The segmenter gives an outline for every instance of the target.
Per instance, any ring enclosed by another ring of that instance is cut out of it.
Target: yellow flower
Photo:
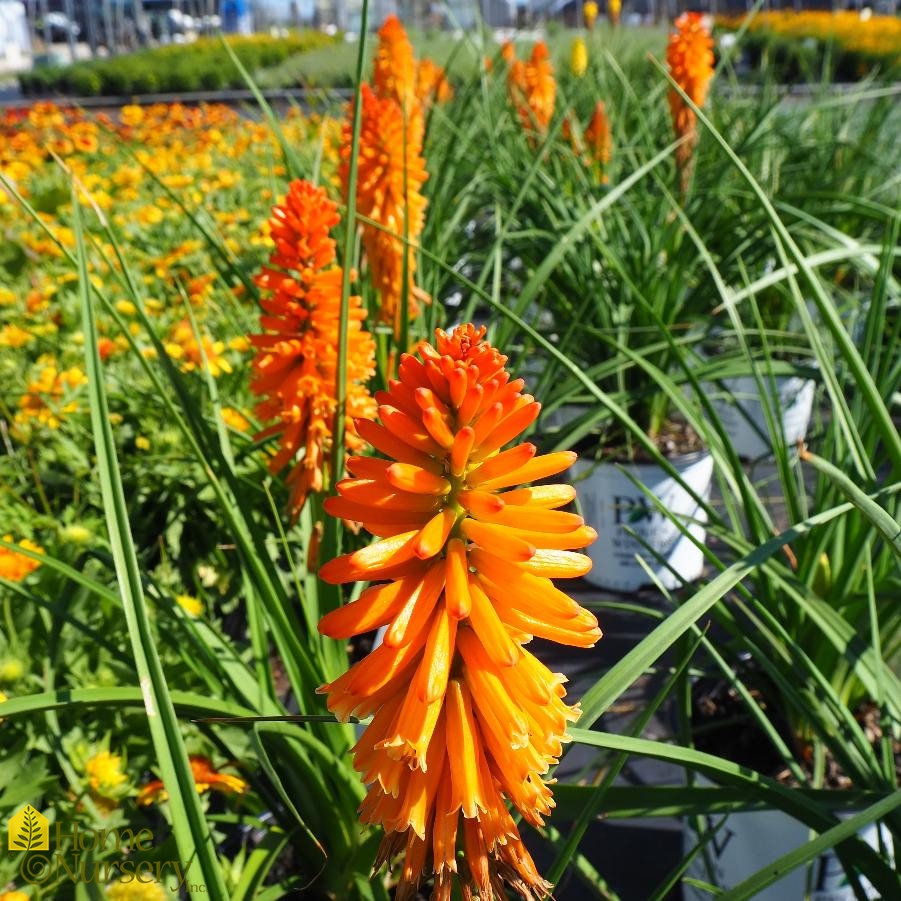
[[[25,893],[18,891],[9,891],[0,893],[0,901],[29,901],[29,897]]]
[[[130,876],[127,881],[124,877],[106,888],[106,896],[112,901],[168,901],[168,896],[159,882],[143,882]]]
[[[64,528],[60,534],[61,539],[66,542],[79,545],[86,544],[92,539],[93,534],[87,527],[77,524],[73,524]]]
[[[127,783],[127,776],[123,770],[123,760],[121,756],[107,751],[101,751],[89,758],[85,764],[85,773],[91,790],[99,796],[108,799],[116,798],[118,794]]]
[[[201,616],[204,611],[204,605],[202,601],[188,594],[178,594],[175,599],[177,604],[191,616],[195,618]]]
[[[615,26],[619,24],[622,4],[620,0],[608,0],[607,11],[610,23]]]
[[[116,302],[115,307],[118,312],[123,315],[134,315],[137,311],[137,309],[133,302],[125,299],[121,299]]]
[[[201,342],[197,341],[191,322],[186,318],[175,324],[170,333],[170,340],[165,346],[170,357],[183,361],[181,367],[182,371],[189,372],[199,369],[205,364],[211,375],[215,378],[224,373],[230,373],[232,369],[230,363],[223,355],[226,348],[224,342],[216,341],[205,335],[201,336]]]
[[[593,29],[598,16],[599,8],[595,0],[587,0],[583,6],[583,16],[586,26],[589,30]]]
[[[6,658],[0,662],[0,682],[7,683],[13,683],[19,680],[25,674],[25,668],[22,662],[16,658]]]
[[[221,411],[222,419],[227,426],[241,432],[248,432],[251,426],[250,423],[244,415],[239,411],[230,407],[224,407]]]
[[[151,446],[150,440],[144,436],[140,435],[135,438],[135,445],[136,449],[143,451],[149,451]]]
[[[23,329],[12,323],[3,326],[0,330],[0,346],[13,348],[17,348],[25,346],[34,340],[34,335],[30,332]]]
[[[136,126],[141,124],[144,120],[145,115],[143,107],[136,105],[125,105],[120,111],[120,118],[123,125],[130,126]]]
[[[572,41],[570,65],[572,73],[577,77],[581,78],[587,70],[588,64],[588,54],[586,44],[583,38],[577,37]]]

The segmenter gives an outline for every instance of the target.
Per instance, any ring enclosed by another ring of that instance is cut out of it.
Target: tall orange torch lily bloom
[[[373,64],[373,88],[379,97],[385,99],[390,98],[395,100],[408,116],[418,113],[417,84],[417,66],[413,49],[403,25],[395,15],[389,15],[378,33],[379,41]]]
[[[444,102],[452,96],[452,90],[445,77],[444,69],[429,59],[416,60],[412,45],[400,20],[393,14],[388,16],[378,33],[379,41],[374,60],[373,71],[373,88],[379,98],[396,100],[407,117],[422,116],[432,101]]]
[[[556,81],[547,46],[544,42],[540,41],[534,45],[530,59],[524,63],[516,58],[511,61],[508,76],[508,89],[518,113],[524,129],[528,132],[546,130],[553,115],[556,96]]]
[[[405,249],[404,236],[415,243],[424,225],[427,202],[419,191],[428,177],[422,156],[423,116],[405,117],[397,101],[391,98],[379,98],[368,85],[363,85],[361,95],[362,107],[356,199],[358,213],[377,222],[379,226],[363,224],[362,238],[371,277],[380,297],[379,319],[398,328],[404,287],[403,270]],[[416,262],[412,247],[408,245],[406,251],[408,309],[411,319],[418,313],[420,301],[428,297],[414,285]],[[339,174],[347,193],[352,137],[351,123],[349,116],[344,131]]]
[[[263,290],[261,325],[265,332],[249,339],[257,350],[252,366],[251,391],[263,398],[255,408],[259,418],[273,423],[257,435],[257,440],[279,435],[280,447],[268,463],[273,474],[291,465],[287,481],[290,488],[289,508],[296,516],[310,491],[322,491],[336,408],[336,385],[342,270],[336,263],[335,243],[328,233],[339,221],[338,209],[322,189],[299,179],[291,183],[286,197],[274,210],[268,226],[276,246],[269,265],[255,281]],[[371,335],[361,327],[365,316],[359,297],[350,297],[347,372],[347,423],[345,439],[348,450],[357,451],[365,445],[353,426],[354,418],[374,418],[376,405],[365,386],[374,371],[375,346]]]
[[[598,99],[591,119],[585,131],[584,136],[594,165],[600,181],[605,184],[608,180],[606,170],[612,156],[612,141],[610,124],[603,101]]]
[[[321,691],[328,693],[328,707],[340,718],[373,717],[354,749],[354,765],[369,788],[360,812],[364,822],[383,825],[386,833],[375,864],[403,855],[397,901],[413,898],[422,881],[433,879],[432,899],[449,901],[455,873],[466,897],[505,898],[504,882],[526,899],[547,897],[551,886],[540,877],[507,807],[508,801],[530,824],[540,825],[553,806],[552,794],[542,778],[557,761],[578,709],[563,704],[565,678],[548,670],[524,646],[535,636],[579,647],[591,647],[601,635],[596,619],[553,585],[550,579],[580,576],[590,568],[589,557],[575,552],[597,536],[579,516],[559,510],[575,497],[567,485],[523,486],[527,482],[561,473],[576,457],[568,451],[538,456],[532,443],[501,449],[536,420],[540,406],[505,369],[506,358],[483,339],[485,330],[465,325],[448,334],[438,329],[436,347],[422,341],[417,356],[402,355],[398,379],[377,396],[380,422],[360,421],[358,430],[386,459],[355,457],[347,462],[352,476],[338,484],[339,497],[327,499],[325,508],[333,515],[360,521],[379,540],[366,548],[328,562],[319,573],[329,583],[376,582],[355,601],[324,616],[318,627],[323,634],[342,639],[387,625],[383,644]]]
[[[417,69],[417,79],[416,96],[423,108],[427,108],[432,102],[445,103],[453,97],[453,90],[446,77],[445,70],[429,59],[422,59],[419,63]]]
[[[709,84],[714,72],[713,41],[702,14],[686,11],[675,20],[676,32],[670,36],[667,51],[667,63],[672,77],[696,106],[702,107],[706,101]],[[668,97],[676,138],[686,138],[676,151],[676,159],[684,187],[687,183],[693,151],[697,141],[696,116],[677,91],[670,89]]]

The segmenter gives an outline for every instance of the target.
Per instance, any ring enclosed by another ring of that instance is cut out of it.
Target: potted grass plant
[[[731,312],[733,327],[714,326],[704,349],[715,350],[716,368],[722,375],[715,382],[704,383],[715,413],[738,456],[751,461],[772,457],[776,441],[790,447],[806,438],[811,421],[818,382],[800,323],[786,285],[772,280],[785,275],[786,269],[777,270],[771,257],[761,278],[731,297],[730,303],[740,308]],[[758,292],[760,284],[769,285]]]
[[[770,422],[772,461],[761,481],[751,479],[735,453],[722,457],[723,504],[709,524],[718,550],[706,552],[718,570],[731,558],[764,546],[774,532],[792,535],[783,553],[754,568],[743,583],[714,610],[714,626],[699,668],[716,676],[695,684],[684,733],[704,753],[715,753],[817,801],[840,822],[815,840],[797,817],[763,803],[760,810],[696,818],[685,835],[690,854],[683,888],[688,899],[708,898],[726,889],[729,897],[838,899],[892,897],[900,890],[893,862],[898,846],[899,724],[901,720],[897,597],[901,579],[898,498],[901,450],[891,402],[900,388],[896,353],[898,288],[890,272],[899,226],[896,215],[874,205],[866,221],[855,222],[855,239],[821,222],[800,232],[808,251],[795,239],[797,220],[783,221],[759,184],[749,178],[785,258],[782,289],[802,325],[794,338],[822,375],[829,411],[809,446],[796,455]],[[860,296],[857,322],[843,314],[832,271],[816,272],[823,255],[841,254],[848,283],[866,288],[866,305]],[[873,849],[870,866],[857,866],[847,857],[851,845]],[[886,236],[879,247],[857,238],[871,230]],[[727,440],[726,424],[712,414],[715,432]]]
[[[712,459],[705,453],[699,409],[685,398],[686,346],[698,338],[697,313],[704,308],[704,266],[678,213],[681,188],[696,140],[690,115],[682,111],[675,123],[678,145],[660,148],[671,127],[662,81],[649,66],[645,74],[655,102],[645,105],[636,100],[640,88],[612,68],[573,84],[561,78],[555,112],[548,118],[547,70],[531,61],[531,76],[513,59],[505,69],[495,60],[484,107],[484,132],[495,153],[463,195],[491,226],[491,241],[479,260],[467,259],[468,270],[477,272],[482,295],[507,314],[496,323],[498,341],[519,349],[523,371],[533,374],[529,387],[544,399],[541,440],[579,449],[585,459],[578,473],[582,513],[602,532],[617,537],[596,550],[591,580],[604,587],[629,591],[655,579],[674,588],[701,573],[704,505],[712,474]],[[681,29],[670,64],[696,99],[702,103],[712,68],[709,38],[691,39]],[[617,150],[619,128],[643,133],[649,142]],[[560,357],[536,345],[520,323],[547,337]],[[692,77],[683,69],[687,54],[699,58]],[[650,500],[641,486],[657,485],[658,501]],[[513,294],[514,301],[501,305],[500,296]],[[674,146],[683,148],[674,167]],[[606,486],[603,501],[597,493],[598,485]],[[662,505],[679,521],[659,512]]]

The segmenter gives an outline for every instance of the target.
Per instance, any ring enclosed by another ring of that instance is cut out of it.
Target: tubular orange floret
[[[549,579],[582,574],[590,560],[575,552],[595,537],[579,516],[559,510],[574,497],[566,485],[521,486],[527,479],[559,473],[572,463],[572,453],[536,456],[534,444],[500,448],[533,422],[539,405],[505,369],[506,358],[484,340],[484,330],[466,324],[401,357],[398,377],[378,396],[381,421],[359,427],[390,460],[350,458],[352,477],[342,481],[326,510],[340,516],[359,512],[365,528],[380,538],[368,547],[326,563],[319,575],[328,582],[380,581],[347,607],[329,613],[320,623],[322,633],[343,639],[381,625],[387,626],[383,645],[324,689],[337,716],[374,715],[354,749],[354,764],[369,788],[360,815],[387,830],[376,865],[404,855],[397,898],[413,898],[423,882],[433,880],[432,899],[449,898],[455,878],[468,898],[477,891],[485,901],[504,898],[504,884],[526,899],[548,898],[550,886],[540,877],[506,808],[510,802],[529,824],[540,825],[554,804],[543,775],[556,763],[578,710],[563,703],[563,677],[551,672],[522,647],[535,635],[579,647],[590,647],[601,635],[595,618],[553,585]]]
[[[259,419],[273,423],[258,434],[257,439],[279,435],[279,448],[268,463],[273,474],[288,466],[292,467],[286,480],[290,488],[289,509],[296,518],[309,492],[324,488],[324,470],[330,449],[336,404],[337,354],[342,272],[336,264],[335,242],[328,233],[339,220],[337,208],[322,189],[300,179],[291,182],[286,198],[274,208],[269,225],[275,248],[269,264],[255,281],[263,289],[261,325],[266,331],[250,338],[257,351],[252,366],[251,391],[262,398],[255,408]],[[376,407],[365,386],[374,371],[375,344],[370,334],[362,329],[363,312],[359,297],[350,297],[347,370],[347,425],[344,439],[348,450],[359,450],[365,445],[353,426],[354,420],[373,418]]]

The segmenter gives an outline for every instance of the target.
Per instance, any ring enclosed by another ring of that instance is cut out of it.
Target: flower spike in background
[[[591,119],[585,131],[584,135],[590,157],[599,181],[605,185],[609,179],[607,171],[612,155],[612,142],[611,129],[604,102],[598,99]]]
[[[584,76],[588,67],[588,53],[586,44],[584,38],[580,36],[574,38],[571,44],[570,63],[570,68],[572,73],[575,77],[580,78]]]
[[[416,258],[412,246],[404,245],[404,235],[411,242],[418,240],[424,226],[427,201],[420,192],[428,176],[422,154],[423,118],[421,114],[406,116],[397,101],[390,97],[381,98],[365,83],[361,90],[361,124],[356,199],[357,212],[380,225],[362,224],[362,239],[371,280],[379,296],[378,319],[393,326],[398,336],[404,290],[404,256],[406,251],[406,292],[410,319],[417,315],[420,301],[428,300],[427,295],[415,287]],[[339,173],[346,194],[350,168],[352,114],[345,121]]]
[[[378,33],[379,41],[373,63],[373,87],[377,95],[384,99],[394,99],[401,107],[407,116],[418,114],[417,83],[417,65],[412,46],[402,24],[396,15],[389,15]]]
[[[257,435],[257,440],[279,435],[280,448],[268,463],[271,473],[291,466],[289,509],[296,518],[310,491],[321,491],[325,485],[323,469],[328,458],[335,410],[338,331],[340,316],[342,269],[336,263],[335,243],[328,233],[339,221],[338,209],[322,189],[300,179],[290,183],[287,197],[274,209],[269,228],[276,247],[257,283],[263,290],[261,325],[266,333],[250,337],[257,352],[253,362],[252,392],[263,397],[256,407],[257,416],[273,423]],[[346,447],[353,452],[365,446],[353,427],[353,418],[375,416],[375,405],[365,384],[374,372],[375,345],[371,335],[361,327],[365,315],[358,296],[351,296],[349,314]]]
[[[702,14],[686,11],[675,20],[676,33],[670,35],[667,51],[667,63],[673,79],[697,107],[703,107],[706,100],[709,84],[714,72],[713,41]],[[685,192],[690,177],[692,157],[697,140],[696,115],[677,91],[671,88],[668,97],[674,129],[677,138],[685,138],[676,151],[676,160],[680,175],[680,188]]]
[[[354,765],[369,788],[360,812],[364,822],[381,824],[386,829],[376,866],[403,854],[397,901],[414,897],[422,881],[434,878],[433,899],[450,900],[455,875],[466,896],[503,899],[505,882],[526,899],[548,897],[551,886],[540,877],[507,808],[507,800],[531,825],[542,825],[554,802],[543,776],[561,755],[567,726],[579,712],[563,703],[565,676],[551,672],[524,647],[535,636],[574,646],[590,648],[601,636],[595,617],[554,586],[550,579],[582,576],[590,567],[590,558],[576,552],[597,537],[578,515],[561,511],[576,495],[571,486],[555,484],[526,487],[525,483],[559,474],[576,458],[570,451],[539,456],[530,442],[502,449],[534,422],[541,407],[505,369],[506,358],[484,340],[485,329],[464,324],[449,334],[438,329],[436,346],[421,341],[417,355],[402,355],[398,378],[377,395],[380,422],[360,421],[357,430],[385,459],[358,456],[347,461],[351,474],[324,505],[332,515],[358,521],[380,541],[324,564],[319,575],[329,583],[372,582],[359,599],[324,616],[318,629],[339,640],[386,625],[383,644],[321,691],[328,694],[328,708],[341,719],[373,717],[354,749]]]
[[[556,96],[556,81],[547,45],[541,40],[534,45],[530,59],[525,68],[526,100],[534,122],[542,132],[546,131],[553,116]],[[528,128],[532,123],[523,121]]]

